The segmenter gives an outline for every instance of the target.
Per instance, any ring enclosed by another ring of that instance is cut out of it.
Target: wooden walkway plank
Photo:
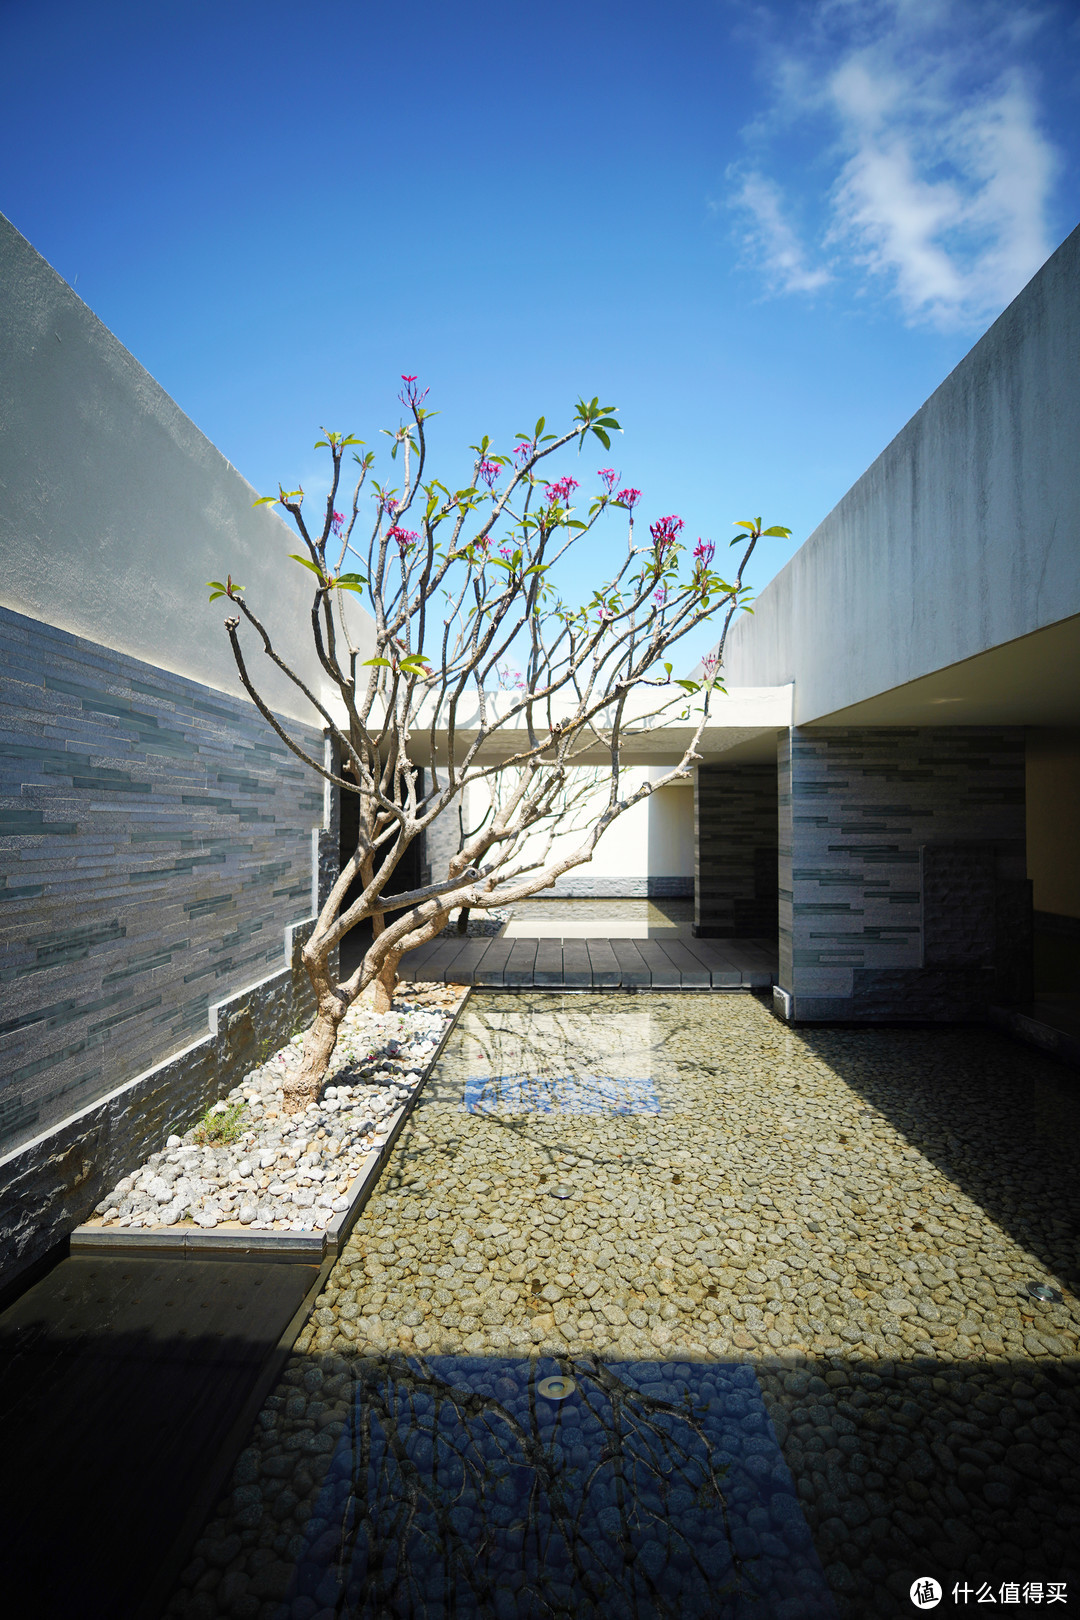
[[[620,971],[620,983],[625,987],[650,987],[652,982],[650,970],[637,947],[637,942],[624,939],[612,939],[608,941],[619,965]]]
[[[487,939],[465,939],[456,953],[444,970],[445,982],[471,984],[477,982],[475,975],[492,941]]]
[[[565,939],[562,942],[563,958],[563,982],[567,988],[588,988],[592,986],[592,969],[585,940]]]
[[[406,954],[401,963],[402,978],[413,981],[444,981],[445,969],[456,960],[464,941],[439,938]]]
[[[518,938],[508,942],[512,945],[503,970],[503,983],[508,986],[517,987],[533,986],[535,962],[538,942],[535,938]]]
[[[656,940],[643,940],[636,943],[643,959],[650,971],[653,988],[678,989],[682,982],[681,974]]]
[[[483,956],[474,969],[472,982],[478,986],[491,985],[497,986],[505,983],[505,969],[515,942],[500,937],[475,943],[485,945]]]
[[[539,939],[537,945],[533,982],[538,987],[557,987],[563,984],[564,969],[562,943],[561,939]]]
[[[587,939],[585,943],[591,966],[593,985],[599,987],[617,987],[622,983],[620,965],[609,941],[604,939]]]
[[[664,942],[656,941],[670,961],[674,969],[680,976],[682,985],[695,988],[709,988],[712,982],[710,968],[684,943],[677,941]]]

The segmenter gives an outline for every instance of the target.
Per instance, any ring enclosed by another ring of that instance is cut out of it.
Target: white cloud
[[[730,200],[732,205],[744,211],[750,218],[743,234],[744,244],[764,271],[769,291],[810,293],[817,290],[831,280],[827,268],[810,266],[797,232],[784,216],[780,190],[774,182],[756,171],[740,175],[739,187]]]
[[[757,257],[775,291],[814,291],[829,277],[829,270],[809,268],[825,251],[833,276],[845,267],[869,273],[897,297],[907,319],[949,328],[983,324],[1013,297],[1052,251],[1046,215],[1058,166],[1057,154],[1040,127],[1031,74],[1023,62],[1041,20],[1032,8],[985,0],[816,0],[800,38],[778,51],[770,71],[783,88],[783,104],[773,110],[786,122],[824,120],[827,133],[822,149],[830,177],[815,197],[823,216],[817,245],[805,250],[783,210],[779,186],[759,170],[742,179],[731,201],[755,216]],[[769,123],[758,116],[750,134],[759,147]]]

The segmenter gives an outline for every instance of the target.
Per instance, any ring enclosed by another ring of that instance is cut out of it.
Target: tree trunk
[[[374,1010],[379,1013],[386,1013],[392,1009],[393,995],[397,982],[397,968],[401,958],[401,952],[388,956],[374,982]]]
[[[458,935],[467,935],[470,911],[470,907],[462,906],[459,910],[456,926],[456,931]]]
[[[294,1114],[318,1099],[337,1040],[338,1029],[351,1003],[332,981],[327,972],[327,964],[324,958],[310,958],[306,947],[301,957],[316,995],[317,1009],[315,1019],[304,1035],[301,1060],[297,1069],[285,1079],[283,1106],[286,1114]]]

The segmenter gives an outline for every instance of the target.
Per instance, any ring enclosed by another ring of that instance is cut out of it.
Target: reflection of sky
[[[655,1087],[649,1079],[621,1078],[584,1074],[548,1077],[532,1075],[470,1076],[465,1083],[464,1104],[469,1113],[528,1114],[660,1114],[660,1100]]]
[[[602,1620],[624,1615],[667,1620],[836,1620],[833,1607],[800,1505],[750,1366],[438,1357],[373,1363],[337,1446],[311,1519],[283,1615],[327,1609],[355,1620],[467,1620],[536,1620],[553,1615]],[[567,1370],[578,1381],[575,1393],[557,1404],[536,1394],[540,1379]]]

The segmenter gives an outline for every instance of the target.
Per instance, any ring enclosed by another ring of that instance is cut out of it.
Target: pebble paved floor
[[[414,1426],[456,1379],[458,1415],[502,1401],[509,1424],[543,1370],[571,1373],[586,1393],[635,1384],[623,1404],[645,1426],[648,1391],[677,1388],[728,1465],[728,1540],[760,1582],[761,1616],[799,1620],[823,1614],[819,1570],[841,1617],[910,1615],[910,1583],[926,1574],[970,1597],[1024,1603],[1061,1581],[1078,1602],[1078,1378],[1080,1193],[1075,1176],[1080,1099],[1074,1074],[992,1031],[961,1029],[788,1030],[751,996],[473,996],[238,1465],[231,1492],[205,1528],[169,1613],[307,1620],[336,1613],[430,1614],[402,1583],[369,1611],[333,1560],[358,1510],[347,1476],[373,1405],[408,1398]],[[575,1606],[556,1581],[537,1608],[512,1590],[458,1614],[670,1613],[657,1593]],[[718,1588],[682,1614],[742,1614]],[[1061,1303],[1031,1298],[1029,1282],[1061,1292]],[[770,1493],[754,1495],[749,1480],[771,1470]]]

